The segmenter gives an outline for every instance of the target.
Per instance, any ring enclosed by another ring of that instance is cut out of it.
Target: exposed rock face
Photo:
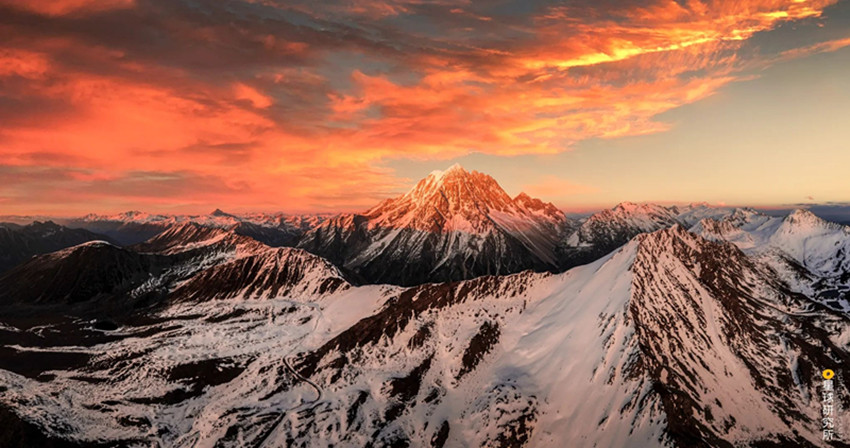
[[[818,397],[819,373],[825,367],[846,364],[849,360],[847,347],[836,347],[826,335],[846,326],[847,316],[830,311],[804,296],[792,292],[772,269],[751,259],[733,245],[708,242],[676,226],[670,229],[639,237],[640,247],[633,266],[634,281],[629,309],[644,357],[642,365],[653,378],[668,418],[667,434],[680,446],[733,446],[746,442],[776,440],[790,446],[820,446],[819,427],[811,424],[820,420],[820,409],[810,404],[811,397]]]

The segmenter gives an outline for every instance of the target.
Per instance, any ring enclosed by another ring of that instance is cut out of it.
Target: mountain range
[[[570,219],[552,205],[523,194],[511,197],[489,176],[455,166],[429,174],[404,195],[387,200],[363,213],[332,216],[233,215],[218,211],[206,216],[95,215],[50,226],[83,239],[36,239],[66,242],[27,250],[0,277],[0,442],[1,446],[390,447],[603,447],[792,447],[848,446],[845,442],[822,439],[823,369],[841,371],[850,361],[850,228],[824,220],[803,209],[775,217],[744,208],[623,203],[583,219]],[[835,389],[836,409],[850,406],[846,386]],[[850,428],[846,414],[836,414],[838,428]],[[23,227],[8,225],[9,232],[24,232]]]

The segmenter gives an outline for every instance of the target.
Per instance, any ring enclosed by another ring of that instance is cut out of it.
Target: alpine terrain
[[[364,213],[324,217],[216,214],[193,217],[137,215],[80,219],[110,237],[68,242],[52,252],[36,251],[0,276],[0,446],[277,447],[846,447],[850,428],[850,396],[843,382],[850,355],[850,229],[800,209],[785,216],[769,216],[751,209],[623,203],[580,220],[570,219],[552,205],[522,194],[512,198],[489,176],[456,166],[429,175],[404,195],[384,201]],[[823,439],[824,369],[834,370],[835,440]],[[126,237],[145,224],[159,229],[142,242]],[[275,239],[291,229],[293,239]]]

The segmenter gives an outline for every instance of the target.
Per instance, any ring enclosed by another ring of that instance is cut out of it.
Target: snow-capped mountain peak
[[[411,228],[419,230],[435,232],[462,231],[472,233],[488,232],[492,227],[492,223],[488,216],[492,212],[515,214],[518,212],[511,198],[491,176],[474,171],[468,172],[459,165],[455,165],[444,171],[435,171],[417,183],[412,189],[402,196],[385,201],[366,213],[375,226],[395,228]]]
[[[90,213],[82,218],[82,222],[95,222],[102,221],[121,222],[128,223],[132,222],[137,223],[146,223],[162,221],[167,219],[167,217],[163,215],[152,214],[135,210],[134,210],[108,215]]]
[[[330,259],[373,281],[407,284],[426,279],[460,280],[480,275],[517,272],[528,269],[551,270],[557,266],[556,248],[568,221],[564,214],[554,206],[524,194],[511,198],[491,176],[475,171],[467,171],[458,164],[444,171],[432,172],[405,194],[384,201],[361,215],[343,215],[328,221],[311,231],[298,246]],[[392,272],[387,266],[399,263],[411,264],[411,260],[420,260],[417,272]]]
[[[461,166],[456,164],[444,171],[435,171],[421,180],[409,191],[403,195],[383,202],[365,213],[373,226],[388,228],[407,228],[431,232],[448,232],[457,231],[474,234],[483,234],[491,232],[503,221],[537,221],[544,220],[551,224],[562,224],[565,220],[564,215],[553,205],[530,197],[523,193],[512,199],[491,176],[475,171],[467,171]]]
[[[469,174],[459,163],[456,163],[444,170],[437,170],[433,171],[429,174],[428,178],[432,177],[438,180],[438,181],[445,177],[456,176],[461,176]]]
[[[833,230],[839,229],[844,226],[838,224],[829,222],[824,220],[808,210],[804,209],[796,209],[789,214],[784,220],[783,227],[789,230],[799,231]]]

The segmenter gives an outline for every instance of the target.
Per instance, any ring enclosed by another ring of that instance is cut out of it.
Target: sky
[[[511,195],[524,191],[569,211],[599,209],[624,201],[670,203],[702,202],[782,208],[792,204],[850,204],[850,125],[850,4],[833,0],[578,0],[567,2],[528,0],[309,0],[0,0],[0,215],[69,215],[137,210],[167,213],[204,213],[212,210],[314,212],[363,210],[410,187],[418,178],[456,163],[494,176]]]

